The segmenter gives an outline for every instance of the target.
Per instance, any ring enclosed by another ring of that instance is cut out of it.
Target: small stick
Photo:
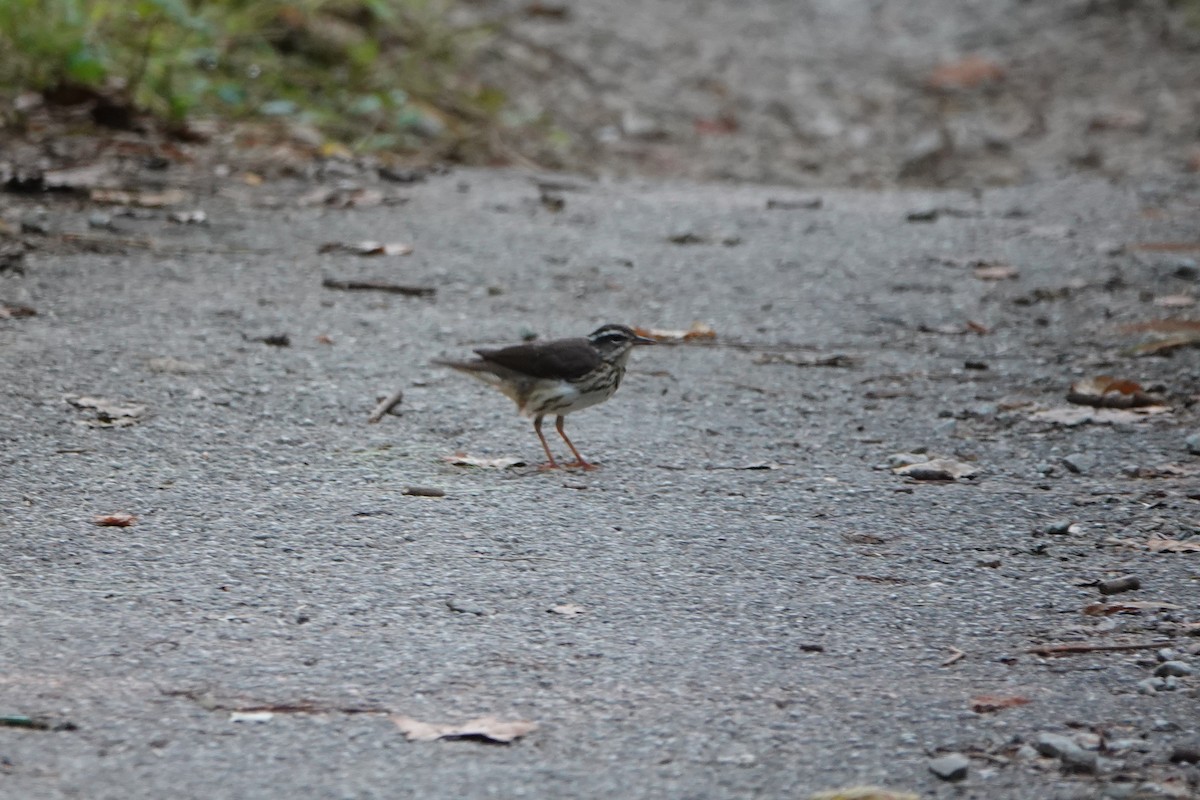
[[[393,393],[377,405],[369,417],[368,422],[372,424],[376,424],[397,405],[403,400],[403,391],[399,389]]]
[[[1070,644],[1047,645],[1032,648],[1025,652],[1040,655],[1067,655],[1094,652],[1112,652],[1154,649],[1171,645],[1170,641],[1108,645]]]
[[[332,279],[328,278],[323,280],[323,287],[331,289],[354,291],[378,291],[418,297],[432,296],[436,294],[436,287],[407,286],[377,281],[359,281]]]
[[[942,667],[947,667],[952,665],[963,659],[965,657],[965,653],[961,650],[952,646],[949,648],[951,651],[951,655],[939,665]]]

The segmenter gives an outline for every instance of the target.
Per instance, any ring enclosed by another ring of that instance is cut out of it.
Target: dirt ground
[[[0,797],[124,800],[171,798],[794,798],[865,783],[939,800],[1183,800],[1200,796],[1200,290],[1194,29],[1184,24],[1188,4],[1074,3],[599,3],[565,8],[522,6],[491,68],[529,85],[525,114],[555,106],[577,137],[558,157],[584,175],[519,169],[395,172],[369,159],[327,158],[283,175],[217,143],[163,151],[132,136],[112,138],[100,159],[85,136],[10,146],[0,166]],[[641,349],[614,400],[568,419],[570,433],[597,471],[540,471],[537,438],[504,397],[430,363],[488,344],[584,333],[606,321],[683,331],[697,319],[717,337]],[[420,734],[471,721],[466,737],[424,742]],[[397,388],[402,402],[374,425],[367,415]]]
[[[551,114],[572,135],[563,160],[569,167],[609,175],[648,175],[810,186],[1003,185],[1080,173],[1103,177],[1176,174],[1200,168],[1200,17],[1196,3],[1065,0],[1045,4],[1020,0],[923,0],[914,3],[871,0],[788,0],[537,3],[480,3],[481,12],[510,20],[485,70],[514,94],[524,115]]]

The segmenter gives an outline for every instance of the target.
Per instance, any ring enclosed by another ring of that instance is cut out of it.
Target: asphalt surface
[[[1199,427],[1200,349],[1135,359],[1120,326],[1170,315],[1154,299],[1196,291],[1195,251],[1157,252],[1137,245],[1196,242],[1197,187],[1068,181],[977,193],[827,192],[563,180],[545,204],[529,174],[459,171],[410,186],[378,185],[404,204],[348,209],[297,207],[310,184],[192,184],[185,208],[204,208],[206,225],[172,224],[163,208],[110,219],[116,231],[87,228],[96,208],[67,198],[3,196],[7,217],[41,216],[47,229],[19,272],[0,272],[0,301],[34,307],[38,316],[0,320],[0,714],[39,716],[57,730],[0,727],[0,795],[13,798],[786,797],[863,782],[938,798],[1194,797],[1199,768],[1170,760],[1174,748],[1200,737],[1196,675],[1179,677],[1172,692],[1138,693],[1156,667],[1156,648],[1047,657],[1028,652],[1043,644],[1160,644],[1200,671],[1194,624],[1200,613],[1200,554],[1148,551],[1152,536],[1196,542],[1200,460],[1184,443]],[[600,470],[542,473],[535,435],[501,394],[428,362],[525,335],[578,336],[605,322],[684,329],[695,319],[713,326],[717,343],[640,349],[616,398],[567,420],[572,439]],[[1031,416],[1063,405],[1071,381],[1099,373],[1137,380],[1173,407],[1144,421],[1064,427]],[[455,724],[485,714],[540,726],[512,744],[407,741],[388,714]],[[1045,732],[1117,742],[1084,774],[1019,748]],[[975,466],[978,476],[953,482],[914,482],[885,469],[892,454],[922,449]],[[1082,609],[1105,599],[1088,583],[1130,574],[1143,588],[1106,600],[1173,603],[1089,616]],[[63,400],[84,396],[146,406],[136,425],[96,429],[94,413]],[[435,287],[433,298],[324,289],[326,277]],[[318,253],[326,241],[409,242],[410,257]],[[957,784],[934,777],[927,761],[945,751],[969,756],[969,775]],[[507,470],[454,466],[442,459],[456,453],[529,462]],[[973,276],[976,261],[1013,265],[1018,277],[990,282]],[[1030,701],[992,714],[971,710],[981,694]],[[377,400],[402,388],[399,413],[366,423]],[[95,514],[136,514],[132,527],[97,527]],[[408,486],[444,489],[441,498],[404,495]],[[820,197],[820,208],[767,208]],[[258,340],[286,333],[288,347]]]

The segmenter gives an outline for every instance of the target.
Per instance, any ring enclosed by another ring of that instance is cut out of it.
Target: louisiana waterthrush
[[[541,430],[543,418],[550,414],[556,415],[556,429],[577,460],[564,466],[592,469],[593,465],[585,461],[563,430],[565,415],[606,401],[616,392],[624,375],[633,346],[656,344],[656,340],[640,336],[626,325],[606,324],[584,337],[529,343],[497,349],[476,349],[477,359],[470,361],[452,361],[438,360],[433,363],[456,369],[495,387],[515,402],[522,415],[533,418],[533,425],[548,458],[547,468],[558,468],[556,461]]]

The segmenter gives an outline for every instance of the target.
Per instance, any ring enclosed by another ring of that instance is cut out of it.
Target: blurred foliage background
[[[226,120],[280,119],[316,130],[328,145],[355,151],[419,151],[478,164],[496,158],[504,93],[471,79],[471,60],[494,33],[487,25],[467,22],[453,25],[453,0],[3,0],[0,4],[0,91],[10,99],[25,90],[56,94],[85,91],[151,115],[179,131],[195,118],[214,117]]]

